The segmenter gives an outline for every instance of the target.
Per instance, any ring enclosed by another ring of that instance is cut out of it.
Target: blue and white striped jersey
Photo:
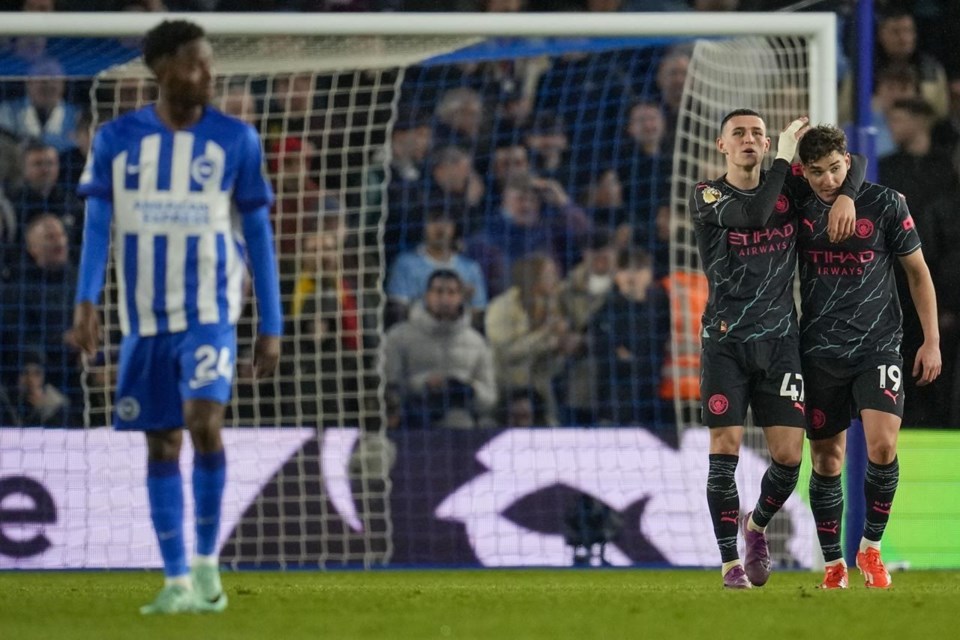
[[[263,155],[258,134],[253,127],[208,106],[195,126],[174,132],[160,120],[152,105],[117,118],[98,129],[77,193],[110,201],[113,206],[113,242],[122,334],[145,336],[184,331],[196,325],[236,323],[241,312],[244,265],[239,215],[272,204],[273,192],[262,171]]]

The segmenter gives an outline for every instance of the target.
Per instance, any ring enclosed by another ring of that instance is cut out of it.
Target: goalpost
[[[274,216],[287,327],[280,370],[272,382],[254,384],[247,373],[255,318],[251,306],[241,322],[237,382],[225,435],[230,472],[222,557],[235,566],[316,566],[446,562],[471,555],[484,564],[556,564],[562,542],[556,532],[530,533],[567,505],[555,496],[528,504],[533,525],[506,513],[524,494],[570,484],[638,520],[632,506],[650,490],[637,487],[652,459],[658,463],[657,490],[685,503],[662,505],[650,495],[644,522],[628,524],[657,550],[653,555],[618,548],[611,557],[616,564],[655,559],[676,564],[709,564],[716,549],[704,523],[706,506],[690,474],[705,466],[698,414],[699,402],[676,370],[660,389],[678,416],[673,433],[651,438],[643,429],[560,429],[502,436],[398,433],[381,363],[386,298],[384,290],[393,233],[390,141],[399,113],[435,114],[440,96],[459,87],[477,91],[500,120],[498,100],[512,100],[522,89],[503,90],[503,77],[470,75],[477,66],[534,67],[532,115],[548,110],[565,125],[570,144],[565,186],[576,199],[586,194],[583,186],[611,167],[604,151],[619,146],[631,102],[656,94],[656,65],[678,45],[691,53],[679,110],[667,193],[671,326],[667,365],[678,370],[699,354],[700,267],[685,200],[694,183],[724,171],[713,145],[723,113],[740,106],[764,112],[772,134],[804,112],[815,122],[833,122],[836,116],[836,28],[833,14],[270,14],[54,14],[5,14],[0,38],[46,37],[67,70],[81,57],[98,57],[92,39],[119,38],[122,63],[105,67],[89,79],[94,121],[104,121],[154,100],[156,87],[132,48],[136,39],[162,18],[179,17],[202,24],[213,43],[220,90],[217,105],[253,123],[263,134],[267,170],[279,198]],[[59,525],[47,525],[50,551],[10,561],[0,553],[0,566],[157,566],[141,491],[142,445],[138,439],[96,428],[109,424],[119,327],[110,301],[116,290],[110,274],[105,299],[105,350],[83,375],[86,430],[50,432],[0,428],[0,475],[8,468],[31,470],[54,493],[61,492]],[[813,534],[798,516],[777,518],[771,530],[778,559],[808,565]],[[753,429],[746,438],[757,462],[737,472],[745,506],[754,499],[766,447]],[[507,452],[516,475],[481,489],[458,461],[502,474]],[[545,446],[562,462],[551,468],[552,485],[526,482],[543,470],[525,452]],[[494,189],[492,142],[469,148],[488,191]],[[590,450],[596,459],[579,470],[577,450]],[[626,450],[645,447],[636,463],[618,459]],[[656,202],[645,232],[654,237]],[[466,556],[449,555],[456,546],[470,547]],[[463,530],[440,532],[438,520]],[[597,494],[615,486],[617,498]]]

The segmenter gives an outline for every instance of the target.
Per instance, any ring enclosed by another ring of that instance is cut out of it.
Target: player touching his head
[[[796,487],[802,454],[804,418],[804,390],[800,364],[797,319],[793,296],[798,220],[796,200],[808,187],[789,170],[798,140],[808,127],[806,117],[794,121],[779,137],[776,160],[767,172],[760,169],[770,145],[764,121],[756,111],[738,108],[723,119],[716,148],[725,156],[727,173],[719,179],[697,184],[691,195],[690,209],[694,219],[699,252],[709,286],[709,296],[703,319],[701,370],[702,419],[711,430],[707,498],[722,561],[723,585],[729,589],[765,585],[772,567],[764,529]],[[763,428],[772,462],[761,482],[760,497],[753,511],[742,517],[735,476],[748,406],[752,407],[755,420]],[[847,185],[847,196],[840,198],[831,219],[835,235],[852,231],[854,185]],[[745,564],[740,561],[737,546],[738,526],[742,528],[746,544]]]
[[[807,433],[811,446],[813,472],[810,481],[810,501],[827,570],[821,588],[846,588],[847,574],[840,543],[843,496],[840,476],[845,452],[845,432],[852,415],[859,415],[864,425],[868,457],[865,485],[866,519],[857,563],[868,587],[888,588],[892,581],[880,558],[880,543],[891,509],[899,477],[896,447],[904,403],[901,354],[902,314],[893,273],[895,259],[903,265],[925,338],[911,367],[921,386],[936,380],[941,370],[937,308],[934,288],[921,248],[920,240],[902,194],[871,182],[863,184],[855,199],[857,217],[854,235],[837,246],[826,239],[826,211],[837,198],[839,185],[845,180],[851,161],[843,131],[829,125],[812,128],[798,145],[803,172],[813,191],[801,204],[802,217],[799,237],[801,297],[801,358],[807,386]]]
[[[263,159],[259,137],[252,127],[208,106],[214,92],[211,47],[202,28],[188,21],[165,21],[147,33],[143,44],[144,60],[155,75],[160,89],[157,102],[106,124],[97,132],[78,190],[87,206],[74,324],[78,342],[88,355],[97,351],[101,325],[96,307],[102,290],[112,225],[120,322],[122,333],[114,422],[117,429],[145,431],[147,444],[147,485],[151,516],[163,560],[166,583],[155,601],[141,608],[143,614],[223,610],[227,604],[218,573],[217,542],[226,467],[221,431],[235,364],[237,321],[241,311],[245,252],[252,268],[261,321],[254,355],[257,376],[270,376],[278,361],[282,322],[275,255],[268,211],[274,196],[261,171]],[[196,553],[191,572],[187,562],[183,530],[183,491],[179,463],[183,427],[188,428],[195,452],[192,481],[195,505]],[[237,239],[241,230],[246,247],[244,251]]]

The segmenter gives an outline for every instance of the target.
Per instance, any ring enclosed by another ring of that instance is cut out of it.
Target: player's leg
[[[825,567],[825,577],[819,587],[825,589],[840,589],[848,587],[848,576],[842,550],[842,520],[844,504],[841,474],[845,452],[846,432],[843,431],[831,437],[810,440],[811,456],[813,467],[809,484],[809,499]]]
[[[116,392],[115,425],[118,430],[140,430],[145,432],[147,449],[147,493],[151,519],[158,541],[164,567],[165,585],[154,601],[139,610],[145,614],[167,614],[193,611],[193,598],[184,542],[183,524],[184,498],[179,461],[183,421],[176,378],[177,364],[170,335],[147,337],[127,336],[121,343],[118,378]]]
[[[192,587],[185,546],[183,521],[184,511],[184,493],[179,463],[182,435],[181,429],[149,431],[146,435],[148,454],[147,485],[151,519],[158,541],[164,567],[165,585],[155,601],[141,608],[141,613],[148,614],[185,612],[192,611],[192,599],[190,595]]]
[[[194,461],[192,481],[195,508],[196,554],[193,563],[193,585],[197,593],[198,607],[203,611],[222,611],[227,606],[227,598],[221,587],[217,544],[221,517],[222,499],[226,481],[226,458],[221,434],[226,404],[229,400],[236,347],[234,327],[208,326],[185,334],[180,348],[181,374],[180,384],[185,424],[189,431],[194,448]]]
[[[185,419],[192,438],[195,453],[192,479],[195,505],[196,553],[193,563],[193,581],[199,598],[204,606],[213,611],[222,611],[227,606],[227,598],[220,583],[217,544],[221,515],[222,498],[226,479],[226,460],[221,435],[225,405],[207,400],[189,400],[184,405]]]
[[[845,371],[838,369],[835,363],[822,359],[804,359],[803,366],[806,383],[806,421],[813,469],[809,483],[809,501],[825,566],[825,576],[819,587],[826,589],[842,589],[848,587],[848,576],[842,550],[843,489],[841,475],[845,455],[846,435],[845,430],[849,427],[851,412],[851,383]]]
[[[706,492],[708,505],[720,554],[724,587],[740,589],[750,587],[737,548],[737,536],[740,511],[740,501],[735,479],[743,433],[743,422],[745,418],[748,377],[743,373],[739,351],[743,345],[720,345],[705,341],[701,359],[701,389],[703,422],[710,428],[710,445]]]
[[[737,547],[737,537],[740,509],[740,500],[735,478],[743,432],[742,425],[710,428],[710,447],[706,494],[722,564],[721,568],[725,588],[749,588],[750,584],[746,577]]]
[[[768,581],[772,566],[768,542],[765,535],[766,527],[795,489],[798,480],[803,447],[804,425],[804,390],[798,346],[794,338],[778,341],[767,341],[754,345],[753,356],[757,369],[765,372],[764,377],[756,383],[751,401],[756,422],[762,427],[772,461],[761,479],[760,494],[754,509],[742,518],[741,523],[745,544],[744,566],[748,577],[755,586],[762,586]]]
[[[897,456],[897,442],[902,416],[904,397],[901,381],[901,365],[899,360],[891,360],[874,366],[866,367],[854,384],[854,394],[863,421],[868,457],[864,486],[866,509],[864,530],[857,556],[857,565],[865,578],[866,586],[874,588],[889,588],[892,584],[890,576],[883,564],[880,553],[881,540],[890,515],[899,479],[899,466]]]
[[[744,567],[748,577],[754,586],[763,586],[769,578],[772,568],[769,546],[765,533],[767,526],[793,492],[798,482],[803,443],[803,430],[793,426],[773,426],[763,428],[772,461],[761,479],[760,494],[754,509],[741,519],[741,528],[745,543]]]

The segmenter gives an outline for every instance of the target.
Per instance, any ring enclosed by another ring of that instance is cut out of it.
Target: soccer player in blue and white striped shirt
[[[87,207],[74,325],[81,347],[91,355],[98,347],[100,327],[96,305],[101,294],[112,224],[122,339],[115,406],[115,427],[145,431],[148,448],[147,483],[151,516],[163,559],[166,583],[156,600],[140,609],[145,614],[224,610],[227,603],[218,575],[217,542],[226,464],[221,431],[235,364],[236,324],[241,311],[245,261],[251,264],[261,319],[254,363],[258,376],[269,376],[278,364],[282,323],[277,270],[268,211],[274,196],[262,172],[263,156],[258,134],[251,126],[209,107],[214,91],[212,49],[201,27],[186,21],[165,21],[146,34],[143,46],[145,63],[155,73],[160,89],[158,102],[109,122],[98,130],[79,188]],[[196,452],[193,473],[197,545],[192,571],[188,568],[183,531],[183,494],[179,461],[183,426],[188,429]]]

